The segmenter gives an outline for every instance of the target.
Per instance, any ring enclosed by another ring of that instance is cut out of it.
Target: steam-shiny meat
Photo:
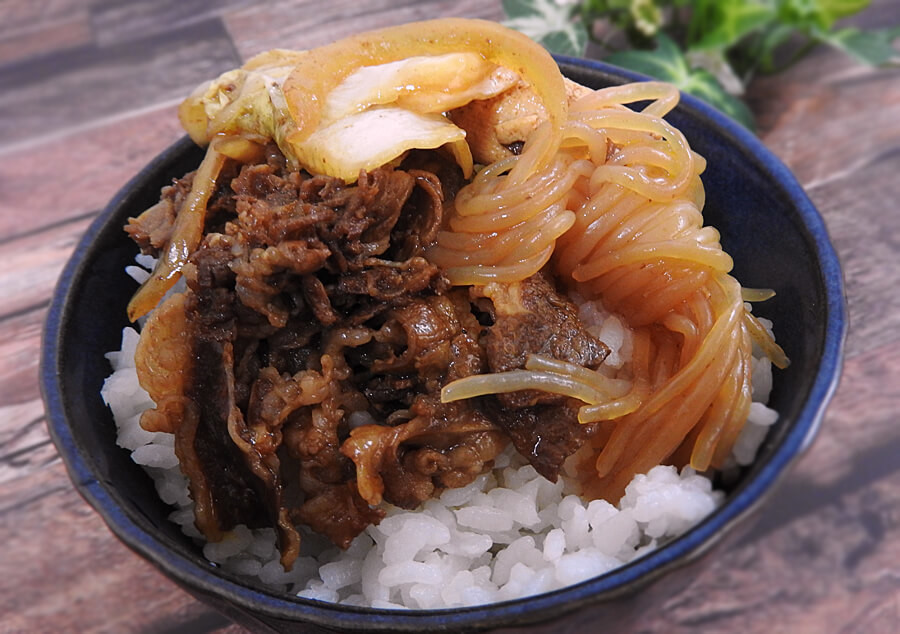
[[[273,145],[258,165],[227,163],[209,203],[203,239],[182,270],[189,289],[158,306],[144,328],[136,359],[140,380],[157,404],[141,418],[146,429],[174,433],[176,451],[196,506],[196,524],[209,540],[218,540],[238,524],[275,528],[283,565],[289,569],[299,552],[298,524],[304,524],[344,548],[369,525],[383,518],[382,499],[410,510],[446,488],[464,486],[489,468],[509,441],[546,477],[555,479],[564,460],[583,443],[590,430],[577,424],[573,402],[536,391],[448,403],[440,402],[441,389],[456,378],[523,367],[528,354],[540,353],[591,368],[601,364],[607,349],[582,328],[573,305],[541,275],[514,285],[493,284],[479,289],[453,289],[437,267],[422,256],[440,230],[447,201],[463,183],[457,166],[436,152],[413,152],[401,165],[361,173],[355,184],[290,170]],[[127,231],[147,252],[164,253],[179,201],[189,194],[190,176],[165,189],[161,203],[130,223]]]
[[[486,358],[492,372],[501,372],[524,368],[528,355],[539,354],[593,369],[597,368],[609,353],[609,348],[588,332],[577,316],[577,310],[572,301],[559,293],[543,272],[517,283],[511,284],[494,284],[472,288],[472,296],[477,299],[486,298],[490,303],[481,305],[488,310],[493,321],[485,337]],[[495,396],[499,404],[489,409],[498,424],[506,430],[518,451],[530,461],[537,471],[554,482],[565,459],[580,447],[592,429],[577,422],[578,403],[561,396],[533,390],[524,390]]]

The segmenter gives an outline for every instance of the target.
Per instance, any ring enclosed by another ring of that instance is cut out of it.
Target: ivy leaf
[[[574,13],[577,6],[564,6],[551,0],[502,0],[503,8],[509,19],[503,22],[504,25],[519,31],[541,44],[552,53],[573,56],[584,56],[588,37],[587,28],[583,22],[574,18]]]
[[[755,124],[752,112],[743,101],[727,92],[710,72],[702,69],[693,71],[685,85],[680,88],[684,91],[703,100],[742,124],[751,131],[755,130]]]
[[[796,31],[794,27],[786,24],[776,24],[766,29],[761,35],[756,61],[764,72],[774,72],[776,65],[776,52],[780,46],[788,42]]]
[[[678,85],[690,72],[688,65],[680,49],[668,36],[661,34],[656,38],[657,48],[653,50],[627,50],[614,53],[606,57],[604,61],[626,68]]]
[[[725,0],[710,5],[708,13],[704,18],[705,22],[702,37],[690,48],[695,49],[723,49],[734,45],[747,35],[766,26],[772,21],[776,14],[775,8],[771,3],[743,0]]]
[[[607,62],[633,70],[673,84],[681,90],[702,99],[739,122],[749,129],[754,129],[753,117],[748,107],[739,99],[727,93],[721,85],[710,72],[702,69],[692,69],[678,46],[667,36],[661,34],[656,38],[657,48],[653,50],[631,50],[614,53],[606,58]]]
[[[830,31],[837,20],[850,16],[869,6],[870,0],[786,0],[781,6],[779,17],[780,21],[790,24],[802,30],[809,32],[816,30],[823,32]]]
[[[900,35],[900,27],[896,28],[862,31],[855,28],[847,28],[829,33],[819,35],[819,39],[846,52],[864,63],[874,66],[878,66],[892,62],[900,62],[900,53],[893,47],[893,43]]]
[[[822,21],[828,24],[827,28],[831,28],[837,20],[851,16],[868,7],[871,0],[815,0],[813,4],[817,6],[817,14]]]

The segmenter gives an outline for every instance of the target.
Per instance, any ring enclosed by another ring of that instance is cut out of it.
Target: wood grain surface
[[[189,596],[117,541],[74,489],[47,434],[37,378],[41,329],[55,280],[91,219],[137,170],[181,135],[174,106],[194,85],[272,46],[308,48],[360,30],[435,16],[501,17],[500,0],[218,0],[155,0],[3,0],[0,8],[0,290],[0,632],[242,632],[240,628]],[[674,594],[634,617],[629,632],[900,632],[900,291],[900,69],[863,68],[835,51],[819,49],[787,72],[755,81],[747,97],[759,119],[761,139],[793,170],[824,217],[843,264],[851,322],[843,377],[818,439],[732,549],[718,555]],[[860,25],[900,25],[900,2],[880,0],[853,20]]]

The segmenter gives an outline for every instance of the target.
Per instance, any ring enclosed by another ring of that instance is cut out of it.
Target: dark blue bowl
[[[556,632],[567,623],[620,622],[669,585],[658,581],[679,579],[676,569],[686,568],[759,505],[814,436],[839,377],[846,320],[840,267],[822,220],[790,171],[747,130],[698,100],[686,96],[668,119],[684,132],[694,149],[706,157],[707,222],[721,230],[723,247],[734,257],[736,277],[746,286],[775,288],[776,298],[758,305],[757,313],[775,320],[777,337],[793,362],[787,370],[777,373],[770,404],[782,415],[766,439],[756,463],[743,474],[718,510],[681,538],[622,568],[570,588],[522,600],[466,609],[399,612],[345,607],[275,594],[221,572],[203,558],[200,549],[166,519],[170,509],[159,500],[149,478],[115,442],[115,425],[98,392],[110,369],[102,354],[118,348],[121,329],[126,325],[125,306],[136,286],[122,273],[137,251],[122,231],[124,220],[156,202],[160,188],[197,165],[203,153],[185,138],[159,156],[120,191],[87,231],[61,276],[49,313],[43,340],[41,376],[50,432],[77,488],[120,539],[191,593],[253,630],[306,631],[318,628],[373,631],[470,630],[542,624]],[[599,87],[644,79],[604,64],[562,57],[559,64],[568,76],[584,85]]]

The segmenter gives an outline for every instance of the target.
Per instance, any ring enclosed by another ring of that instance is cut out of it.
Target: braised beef
[[[173,232],[176,215],[192,186],[194,172],[190,172],[182,178],[175,180],[173,184],[162,189],[160,201],[155,205],[149,208],[136,218],[129,218],[125,230],[138,245],[143,253],[157,257],[161,250],[168,242]]]
[[[282,484],[279,459],[276,453],[280,444],[280,430],[256,416],[251,402],[247,410],[247,419],[237,403],[234,350],[237,333],[235,310],[234,275],[229,266],[231,255],[226,241],[217,234],[209,234],[191,260],[191,265],[185,272],[190,292],[187,297],[186,310],[193,343],[193,360],[186,394],[197,406],[196,427],[181,425],[176,434],[176,451],[180,457],[194,454],[200,473],[189,473],[186,469],[193,499],[208,499],[210,507],[210,519],[205,527],[198,518],[198,527],[207,535],[216,535],[242,524],[252,527],[269,525],[275,527],[283,564],[289,568],[299,552],[299,536],[282,501]]]
[[[492,323],[484,337],[487,362],[492,372],[501,372],[524,368],[529,354],[543,355],[593,369],[598,368],[609,353],[609,348],[590,334],[578,318],[576,306],[557,290],[545,274],[540,273],[514,284],[492,284],[471,289],[472,299],[490,299],[489,303],[480,303],[481,308],[489,311]],[[582,445],[590,432],[592,426],[581,425],[576,418],[580,402],[562,396],[534,390],[524,390],[496,396],[497,405],[488,405],[493,418],[509,435],[517,451],[528,459],[539,473],[552,481],[556,481],[563,462]]]
[[[492,285],[478,289],[451,289],[440,270],[422,256],[439,231],[446,207],[464,182],[457,166],[436,152],[412,152],[402,165],[362,173],[355,184],[290,170],[273,144],[261,164],[228,164],[209,204],[203,241],[183,271],[189,287],[182,298],[159,309],[172,326],[151,319],[147,330],[162,335],[142,351],[147,365],[163,366],[173,358],[186,368],[151,386],[158,405],[141,419],[147,428],[174,432],[176,449],[196,504],[198,528],[213,541],[238,524],[275,527],[284,566],[290,567],[300,550],[296,524],[305,524],[344,548],[368,525],[382,519],[381,500],[412,509],[444,488],[464,486],[486,470],[509,441],[545,476],[555,480],[563,461],[582,444],[589,431],[576,422],[577,403],[535,391],[442,404],[440,389],[451,381],[471,375],[522,368],[528,354],[539,353],[595,369],[607,350],[580,325],[574,306],[541,274],[514,286]],[[190,174],[164,190],[160,204],[130,222],[126,230],[146,252],[159,254],[170,234],[176,211],[192,185]],[[171,353],[187,346],[191,354]]]
[[[493,324],[487,331],[485,346],[489,367],[494,373],[524,368],[528,354],[538,354],[596,370],[609,353],[609,348],[589,333],[578,317],[577,310],[573,302],[559,292],[544,273],[540,272],[531,277],[513,284],[491,284],[471,289],[472,298],[489,298],[490,304],[481,304],[490,310]],[[530,390],[501,395],[497,397],[508,407],[519,408],[541,403],[560,402],[561,397],[549,393]]]
[[[365,382],[364,391],[378,413],[408,408],[408,419],[393,425],[367,425],[351,430],[349,439],[342,446],[342,451],[356,463],[360,494],[371,504],[378,504],[382,498],[402,508],[415,508],[439,489],[466,485],[487,468],[507,443],[504,436],[492,421],[472,402],[440,403],[440,390],[447,382],[486,371],[484,353],[478,341],[481,328],[471,311],[465,291],[455,290],[442,295],[434,295],[412,301],[391,311],[375,338],[385,345],[383,356],[375,358],[368,370],[375,380],[368,381],[366,372],[360,376]]]
[[[493,419],[508,435],[517,451],[528,460],[538,473],[553,482],[557,481],[562,465],[569,456],[576,452],[590,436],[594,426],[580,424],[577,419],[577,413],[581,403],[573,399],[567,399],[561,403],[549,404],[545,403],[519,408],[503,406],[499,398],[495,403],[488,405],[487,410]]]
[[[381,425],[365,425],[352,430],[349,438],[342,446],[342,451],[356,463],[358,479],[357,484],[361,497],[371,504],[378,504],[383,499],[403,508],[414,509],[441,488],[465,486],[487,469],[506,444],[505,434],[474,404],[466,402],[443,404],[433,397],[419,396],[410,410],[411,419],[393,426]]]

